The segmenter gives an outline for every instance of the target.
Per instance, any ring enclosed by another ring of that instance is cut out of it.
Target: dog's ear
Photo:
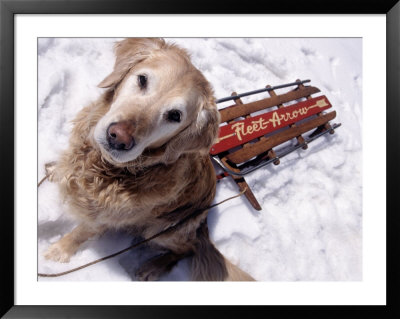
[[[182,153],[201,152],[208,154],[211,147],[215,142],[218,136],[220,119],[220,115],[215,103],[214,97],[211,94],[207,97],[200,97],[200,108],[196,120],[192,123],[184,130],[171,140],[167,145],[164,157],[165,163],[172,163],[176,161]]]
[[[148,57],[154,50],[161,49],[165,45],[165,41],[163,39],[155,38],[130,38],[117,42],[114,47],[116,59],[112,73],[106,77],[103,81],[98,84],[98,87],[105,88],[113,87],[120,83],[131,68]]]

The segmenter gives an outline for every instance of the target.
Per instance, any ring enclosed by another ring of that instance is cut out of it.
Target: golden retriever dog
[[[115,47],[116,59],[113,71],[98,86],[106,89],[98,100],[81,110],[75,119],[69,146],[56,163],[47,167],[51,181],[57,182],[70,211],[80,222],[77,227],[48,248],[45,258],[66,263],[85,241],[110,229],[125,230],[143,238],[147,238],[165,229],[197,211],[204,211],[190,219],[174,231],[166,233],[149,242],[151,246],[163,252],[143,263],[136,272],[138,280],[155,280],[168,271],[182,258],[192,255],[191,270],[193,280],[253,280],[249,275],[235,266],[222,256],[210,240],[207,225],[207,209],[215,196],[216,178],[208,153],[217,136],[219,128],[219,113],[215,105],[212,88],[200,71],[193,66],[186,51],[161,39],[130,38],[117,43]]]

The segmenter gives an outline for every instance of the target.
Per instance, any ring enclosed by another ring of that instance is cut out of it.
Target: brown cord
[[[40,187],[43,182],[50,176],[48,175],[46,175],[46,176],[42,178],[38,184],[37,188],[38,187]]]
[[[65,275],[79,270],[90,266],[105,260],[112,258],[125,252],[132,249],[144,244],[149,241],[161,235],[176,229],[190,219],[198,215],[206,210],[210,209],[219,205],[225,202],[233,199],[238,197],[242,195],[248,190],[246,186],[241,192],[234,196],[230,197],[215,204],[211,205],[206,208],[197,210],[183,219],[177,223],[161,231],[150,237],[132,245],[115,253],[98,259],[91,262],[69,270],[63,272],[51,274],[43,273],[37,273],[38,277],[57,277]],[[42,182],[48,178],[48,175],[47,175],[39,182],[38,187],[42,184]]]

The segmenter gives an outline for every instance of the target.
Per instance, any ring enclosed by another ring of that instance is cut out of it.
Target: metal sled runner
[[[312,141],[328,133],[333,134],[335,129],[342,124],[332,124],[328,123],[336,117],[336,112],[332,111],[328,113],[323,112],[332,107],[326,96],[322,95],[315,97],[311,96],[320,92],[318,88],[311,86],[304,86],[311,80],[297,81],[273,87],[269,86],[262,89],[240,94],[233,92],[231,96],[217,100],[216,103],[232,100],[236,103],[220,110],[221,122],[218,141],[210,148],[210,154],[216,163],[225,171],[216,177],[220,178],[231,176],[242,191],[247,188],[245,195],[256,210],[261,210],[261,207],[244,178],[245,175],[259,168],[272,163],[278,166],[281,158],[300,148],[305,150]],[[244,96],[254,95],[263,92],[268,92],[270,97],[244,104],[240,98]],[[291,91],[278,95],[275,90],[289,87],[295,88]],[[278,150],[273,149],[293,141],[295,141],[295,145],[290,145]]]

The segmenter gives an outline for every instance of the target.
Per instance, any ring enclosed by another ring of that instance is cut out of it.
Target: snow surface
[[[250,174],[246,179],[263,209],[256,212],[244,197],[237,198],[211,210],[208,218],[211,237],[220,251],[229,259],[260,281],[357,281],[362,280],[362,40],[358,38],[179,38],[168,39],[188,49],[194,63],[212,84],[217,98],[229,96],[233,90],[239,93],[274,85],[292,82],[297,79],[310,79],[331,102],[338,115],[334,122],[343,123],[334,135],[327,135],[312,143],[307,151],[299,150],[282,159],[279,166],[269,165]],[[97,84],[113,69],[114,57],[112,48],[115,38],[39,38],[38,43],[38,140],[39,144],[38,163],[38,180],[44,176],[44,164],[57,159],[61,151],[66,148],[72,120],[78,111],[102,93]],[[43,254],[50,244],[72,229],[76,223],[68,216],[67,207],[61,202],[56,184],[45,182],[38,191],[38,272],[51,273],[67,270],[130,246],[132,239],[124,233],[110,232],[100,238],[87,241],[67,265],[45,260]],[[135,279],[130,275],[137,259],[143,258],[141,250],[136,250],[63,277],[53,278],[39,278],[39,280],[80,281],[129,281]],[[238,193],[238,186],[229,178],[224,178],[217,186],[215,203]],[[161,281],[189,280],[188,260],[183,260]],[[255,97],[245,97],[243,102],[251,101]],[[256,97],[267,97],[266,92]],[[218,106],[228,106],[229,102]]]

